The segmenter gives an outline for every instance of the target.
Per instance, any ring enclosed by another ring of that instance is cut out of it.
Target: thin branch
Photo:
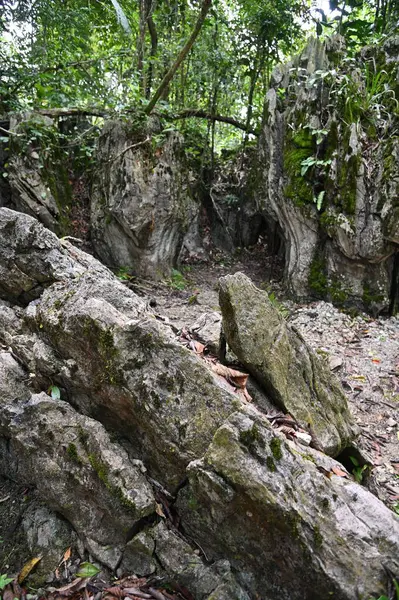
[[[72,108],[56,108],[52,109],[38,109],[33,111],[44,116],[55,118],[63,116],[72,116],[76,115],[87,116],[91,116],[106,117],[110,112],[103,109],[87,108],[88,109]]]
[[[203,110],[199,109],[186,109],[173,116],[167,115],[163,115],[166,119],[176,120],[194,117],[197,118],[201,118],[224,123],[229,124],[248,133],[258,136],[260,135],[260,132],[251,128],[247,128],[246,124],[243,123],[233,118],[215,114],[209,113]]]
[[[136,148],[143,145],[148,142],[150,142],[150,137],[147,137],[146,139],[134,144],[127,147],[115,157],[111,157],[107,162],[113,162],[120,158],[122,156],[128,151]]]
[[[23,134],[18,133],[5,129],[2,127],[0,127],[0,131],[8,135],[18,136],[23,137]]]

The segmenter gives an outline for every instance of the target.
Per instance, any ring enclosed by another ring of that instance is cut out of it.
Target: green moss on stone
[[[284,171],[288,178],[288,182],[284,189],[284,195],[291,200],[298,206],[302,206],[313,203],[313,186],[305,177],[301,175],[302,162],[314,154],[314,142],[311,134],[308,128],[303,128],[299,127],[295,133],[288,133],[285,140],[283,155],[283,159]]]
[[[88,457],[90,464],[100,480],[101,481],[107,486],[108,484],[107,473],[107,469],[105,465],[101,459],[93,453],[92,453],[88,455]]]
[[[319,526],[315,526],[313,531],[315,548],[319,549],[322,545],[323,541],[322,535],[321,535]]]
[[[94,453],[90,453],[88,456],[89,462],[96,474],[99,480],[104,484],[107,489],[119,502],[123,506],[127,508],[135,511],[136,507],[135,503],[127,498],[126,498],[121,489],[117,486],[111,484],[109,480],[108,469],[104,462]]]
[[[256,424],[253,424],[252,428],[248,430],[240,432],[240,442],[244,445],[248,447],[252,446],[255,442],[257,442],[261,441],[261,437],[259,431],[259,430]]]
[[[105,382],[114,385],[120,385],[122,382],[122,377],[116,365],[116,360],[118,356],[118,351],[114,343],[112,328],[107,328],[103,329],[97,322],[87,317],[83,326],[84,335],[88,342],[90,347],[96,348],[100,359],[98,366],[100,382]]]
[[[266,464],[268,468],[271,472],[275,472],[276,470],[276,466],[274,460],[272,456],[268,456],[266,460]]]
[[[280,438],[276,436],[271,440],[270,445],[273,456],[276,461],[281,460],[282,456],[281,444],[281,440]]]
[[[320,298],[324,298],[326,294],[328,286],[328,283],[326,271],[326,264],[324,256],[320,253],[316,252],[311,264],[309,272],[308,283],[311,290],[316,296]]]
[[[77,464],[82,464],[82,460],[79,455],[75,444],[71,443],[70,443],[67,448],[67,454],[70,459]]]
[[[360,155],[351,155],[348,160],[346,158],[340,161],[337,180],[338,190],[337,200],[336,204],[338,204],[344,213],[351,215],[355,214],[356,207],[357,185],[357,179],[362,160]]]

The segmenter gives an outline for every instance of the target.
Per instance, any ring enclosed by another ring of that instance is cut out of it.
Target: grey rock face
[[[137,274],[158,278],[169,271],[176,262],[183,244],[185,234],[198,214],[198,207],[192,196],[189,183],[190,175],[184,163],[182,140],[178,135],[169,135],[164,145],[154,153],[149,139],[143,144],[138,144],[137,139],[127,124],[115,121],[106,124],[100,138],[97,156],[99,167],[94,179],[91,212],[92,238],[97,253],[105,263],[113,267],[120,266],[131,268]],[[136,146],[128,151],[129,146]]]
[[[21,149],[15,147],[20,137],[14,138],[14,145],[11,152],[9,163],[9,181],[12,192],[11,205],[17,210],[35,217],[49,229],[57,233],[61,233],[60,217],[62,210],[54,193],[58,185],[66,187],[65,193],[69,186],[67,176],[62,177],[60,171],[63,167],[58,166],[56,173],[51,173],[52,165],[47,165],[47,172],[53,180],[52,191],[48,182],[43,179],[43,170],[40,164],[40,158],[33,142],[29,142],[29,130],[33,127],[37,129],[46,128],[56,131],[56,127],[53,120],[37,113],[31,113],[27,112],[13,117],[10,123],[10,129],[19,133],[19,137],[25,135],[24,142],[29,147]]]
[[[228,343],[239,359],[261,384],[270,397],[286,412],[290,413],[304,428],[308,428],[324,452],[334,456],[350,443],[354,436],[355,430],[345,396],[338,382],[326,366],[313,352],[300,335],[288,325],[269,300],[267,293],[256,288],[244,274],[239,273],[219,279],[219,295],[223,318],[223,327]]]
[[[291,62],[275,71],[265,104],[266,117],[260,143],[260,160],[263,171],[263,180],[258,193],[259,205],[269,217],[278,221],[285,239],[286,253],[285,279],[293,294],[298,297],[319,296],[341,303],[345,301],[376,312],[388,306],[393,253],[398,234],[398,144],[393,132],[397,127],[397,119],[390,108],[394,94],[382,85],[377,99],[371,100],[370,77],[378,78],[378,72],[385,71],[386,85],[396,86],[399,63],[393,57],[391,46],[369,49],[369,55],[360,55],[350,63],[342,60],[342,38],[336,38],[323,43],[315,39]],[[370,74],[375,67],[377,72]]]
[[[384,564],[397,574],[399,550],[398,518],[372,495],[349,479],[334,476],[332,469],[343,466],[318,451],[289,443],[274,433],[260,411],[221,386],[205,362],[177,343],[169,327],[157,320],[135,294],[120,283],[106,267],[66,242],[62,243],[30,217],[0,208],[0,297],[0,342],[6,346],[0,354],[0,474],[34,488],[47,507],[67,519],[91,555],[105,565],[159,574],[188,587],[196,600],[247,600],[258,595],[266,600],[325,600],[332,591],[336,600],[377,597],[386,591]],[[174,508],[181,517],[184,529],[178,530],[170,520],[161,518],[156,503],[162,486],[178,496]],[[29,520],[30,539],[43,541],[45,521],[40,514]],[[283,339],[299,348],[275,317],[268,314],[271,331],[276,324]],[[331,434],[335,444],[343,444],[345,427],[340,421],[340,432]],[[44,392],[54,385],[59,387],[61,399],[54,399]],[[304,370],[312,360],[301,346],[305,357]],[[322,389],[326,382],[321,375],[316,381]],[[31,251],[32,273],[28,271]]]
[[[222,318],[220,314],[221,313],[213,312],[201,314],[195,322],[189,328],[191,334],[206,346],[209,351],[216,355],[219,355],[220,347],[221,326]]]
[[[33,505],[28,508],[23,517],[21,525],[25,533],[27,543],[29,550],[31,556],[40,556],[42,557],[38,567],[35,571],[35,580],[41,583],[43,579],[47,581],[51,580],[53,576],[52,573],[59,567],[65,552],[68,547],[76,547],[78,543],[77,535],[68,521],[51,511],[45,506],[35,506]]]
[[[381,559],[393,573],[399,573],[399,520],[381,503],[362,487],[330,472],[338,463],[310,448],[304,450],[274,433],[266,422],[249,406],[245,411],[232,415],[216,434],[203,460],[193,462],[189,467],[189,484],[179,496],[178,506],[186,531],[200,543],[210,560],[222,557],[228,558],[242,585],[262,598],[288,600],[324,600],[331,596],[340,600],[355,600],[360,597],[378,597],[385,587]]]
[[[49,507],[63,515],[73,526],[76,531],[84,535],[86,546],[94,556],[111,568],[115,568],[121,558],[126,536],[126,529],[132,526],[142,517],[154,512],[154,501],[151,488],[138,467],[130,463],[126,454],[111,443],[103,427],[97,422],[77,413],[65,402],[53,400],[43,393],[32,397],[27,403],[2,406],[0,418],[0,470],[3,475],[14,478],[26,484],[35,486]]]

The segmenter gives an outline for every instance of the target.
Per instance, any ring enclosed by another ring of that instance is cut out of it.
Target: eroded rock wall
[[[198,215],[199,207],[193,196],[191,186],[193,178],[185,162],[183,137],[176,133],[167,133],[156,149],[156,137],[154,132],[138,136],[129,123],[118,121],[107,122],[100,137],[96,159],[98,164],[94,177],[91,205],[91,219],[92,239],[96,252],[105,263],[112,267],[125,267],[138,274],[154,278],[159,278],[170,272],[171,267],[175,266],[187,233],[195,222]]]
[[[380,48],[365,48],[356,58],[348,59],[342,38],[336,37],[323,43],[318,40],[311,41],[302,53],[291,62],[275,70],[265,104],[265,121],[260,143],[260,160],[263,170],[263,184],[259,192],[259,207],[280,223],[286,242],[286,283],[296,297],[318,296],[376,311],[388,308],[390,298],[393,256],[398,250],[399,145],[397,136],[398,74],[398,39],[392,39]]]

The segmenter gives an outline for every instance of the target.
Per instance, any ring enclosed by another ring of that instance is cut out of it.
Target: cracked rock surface
[[[0,212],[0,344],[0,476],[29,487],[46,509],[60,515],[78,536],[81,550],[113,569],[136,569],[139,576],[154,573],[179,581],[198,599],[250,598],[324,600],[332,592],[337,600],[381,595],[387,587],[386,567],[396,575],[399,570],[399,526],[397,517],[372,494],[352,480],[339,463],[315,449],[300,447],[273,430],[259,407],[244,402],[238,394],[223,385],[204,361],[178,342],[172,329],[149,311],[143,301],[97,261],[47,231],[32,218],[3,208]],[[57,386],[61,399],[46,393]],[[32,552],[36,542],[31,529]]]

